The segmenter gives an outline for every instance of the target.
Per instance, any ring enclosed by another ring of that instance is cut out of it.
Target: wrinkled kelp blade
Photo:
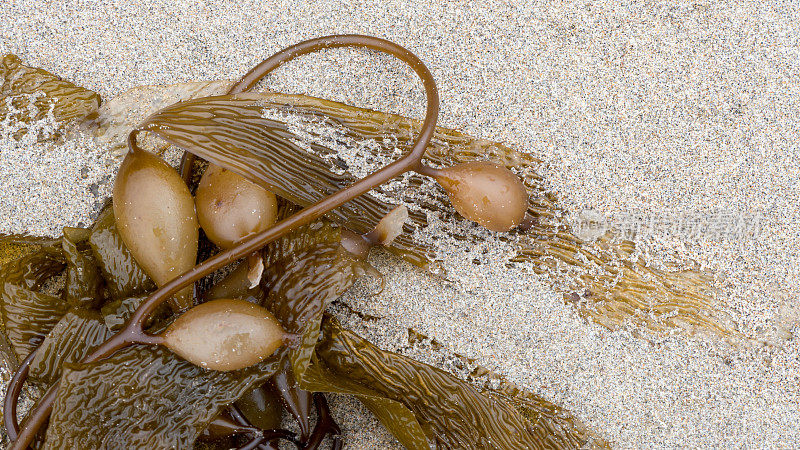
[[[128,151],[127,138],[131,130],[136,128],[145,118],[162,108],[183,100],[222,94],[228,91],[233,82],[225,80],[206,82],[192,82],[169,85],[151,85],[134,87],[104,102],[97,111],[95,138],[98,145],[108,149],[113,154],[121,157]],[[141,147],[159,154],[166,146],[161,142],[145,142]]]
[[[121,330],[123,326],[147,297],[147,294],[142,296],[130,297],[109,302],[102,306],[101,313],[104,322],[107,328],[115,332]],[[159,329],[172,315],[170,306],[166,303],[159,306],[150,316],[145,322],[144,328],[148,330],[152,325]]]
[[[100,214],[92,228],[88,241],[108,287],[112,298],[117,299],[135,296],[155,289],[155,285],[138,264],[123,242],[121,237],[117,231],[112,208],[110,203]]]
[[[51,238],[43,238],[27,235],[15,234],[13,235],[0,235],[0,291],[4,291],[6,281],[17,286],[23,286],[37,289],[49,278],[60,273],[64,266],[63,256],[58,247],[59,241]],[[0,319],[0,324],[4,328],[0,336],[0,356],[7,363],[7,367],[15,370],[19,362],[17,351],[27,352],[28,346],[23,349],[19,348],[20,342],[16,351],[12,342],[6,334],[5,319]],[[0,296],[0,318],[2,317],[2,296]],[[13,330],[11,334],[18,333],[19,330]]]
[[[6,334],[19,360],[23,359],[41,343],[46,335],[50,332],[67,311],[68,305],[60,298],[34,291],[6,281],[1,290],[3,320]]]
[[[312,397],[302,386],[302,378],[318,340],[320,323],[324,309],[350,287],[358,276],[363,273],[366,263],[343,248],[341,244],[341,227],[324,220],[312,223],[280,239],[264,251],[267,266],[262,279],[262,287],[264,294],[264,306],[271,310],[287,332],[298,336],[298,345],[290,350],[289,357],[282,365],[279,375],[273,380],[287,409],[299,422],[301,434],[308,434],[311,427],[308,413],[312,408]]]
[[[31,253],[27,253],[23,256],[8,262],[0,266],[0,283],[12,283],[30,289],[36,290],[40,289],[45,282],[52,277],[61,273],[65,266],[65,261],[59,241],[55,241],[52,245],[47,245],[40,247]]]
[[[23,65],[18,57],[12,54],[7,54],[0,65],[0,120],[5,119],[11,112],[15,120],[26,122],[40,120],[52,110],[54,119],[58,122],[83,119],[95,112],[100,104],[100,96],[96,93],[76,85],[44,70]]]
[[[77,363],[103,342],[111,337],[112,333],[105,327],[99,312],[78,308],[73,308],[57,323],[41,344],[30,366],[30,376],[49,385],[57,380],[61,373],[61,367],[66,363]]]
[[[2,277],[2,266],[7,263],[16,260],[37,250],[44,246],[52,246],[57,244],[57,240],[52,238],[32,236],[25,234],[6,234],[0,233],[0,277]]]
[[[435,261],[444,232],[467,247],[477,246],[489,239],[507,240],[518,252],[513,260],[532,264],[534,272],[551,276],[554,288],[565,293],[565,299],[575,305],[582,315],[612,329],[636,324],[658,333],[678,328],[740,338],[727,311],[715,303],[710,275],[697,270],[661,270],[643,258],[631,259],[633,243],[609,233],[596,242],[585,242],[571,233],[566,215],[537,172],[539,160],[494,142],[467,136],[453,130],[438,128],[426,152],[426,160],[434,166],[486,159],[513,169],[522,176],[530,195],[528,212],[536,219],[526,235],[488,235],[456,216],[443,190],[426,178],[412,174],[384,185],[334,211],[331,217],[361,234],[400,202],[409,206],[409,221],[390,249],[414,264],[425,265]],[[406,152],[420,123],[410,119],[300,95],[261,93],[203,98],[173,105],[151,116],[143,126],[180,147],[239,173],[297,204],[306,205],[347,185],[365,173],[378,168]]]
[[[303,375],[302,380],[298,380],[301,387],[309,391],[324,392],[355,396],[367,406],[376,417],[399,442],[409,449],[429,449],[428,437],[413,412],[401,402],[388,398],[377,391],[352,380],[347,376],[342,376],[334,373],[314,353]]]
[[[97,262],[87,241],[91,230],[79,228],[65,228],[62,240],[62,247],[66,261],[66,278],[65,294],[67,302],[72,306],[80,306],[89,308],[99,306],[102,302],[103,287],[104,283]]]
[[[336,174],[331,171],[331,162],[318,155],[331,154],[330,150],[317,146],[318,153],[305,151],[299,137],[288,130],[284,123],[263,116],[264,109],[263,98],[256,94],[242,94],[236,97],[221,96],[192,100],[162,110],[147,119],[143,126],[163,137],[172,143],[214,163],[239,173],[293,203],[306,206],[349,185],[357,179],[348,173]],[[370,194],[364,194],[330,213],[332,217],[357,232],[366,233],[399,203],[382,202]],[[403,255],[418,264],[426,263],[417,255],[424,252],[408,238],[414,228],[407,226],[405,235],[401,235],[395,242],[396,247],[409,250]],[[425,221],[424,216],[418,216],[417,221]]]
[[[515,408],[531,425],[528,429],[538,442],[543,443],[544,448],[558,448],[565,449],[576,448],[587,449],[591,448],[600,449],[610,449],[609,445],[560,407],[541,398],[520,390],[507,384],[497,389],[484,391],[484,395],[497,397],[498,401],[506,402]]]
[[[325,308],[334,300],[343,294],[365,270],[365,263],[341,247],[340,228],[325,221],[318,221],[283,238],[267,249],[265,260],[268,264],[262,279],[262,284],[265,294],[264,306],[271,310],[287,332],[300,335],[300,347],[291,351],[290,358],[296,377],[301,378],[319,336],[319,325]]]
[[[273,357],[250,368],[232,372],[219,372],[202,369],[180,359],[168,350],[160,347],[137,345],[120,351],[105,360],[93,363],[65,366],[58,393],[47,430],[45,449],[84,448],[123,449],[139,448],[146,449],[164,448],[191,449],[196,438],[223,409],[253,387],[273,375],[278,365],[278,357]]]
[[[497,448],[501,449],[546,448],[546,443],[538,442],[529,429],[531,424],[509,404],[481,394],[471,385],[435,368],[399,355],[383,351],[351,332],[342,328],[334,319],[327,319],[323,325],[323,339],[317,348],[317,354],[335,375],[369,387],[385,397],[402,403],[414,413],[433,441],[446,448]]]
[[[530,424],[529,431],[544,448],[558,448],[607,449],[611,446],[565,409],[539,396],[526,391],[507,381],[503,376],[476,364],[476,361],[457,354],[451,354],[452,361],[457,367],[466,368],[473,367],[468,379],[483,395],[494,396],[500,401],[508,404],[517,410]],[[409,345],[428,347],[432,350],[443,351],[442,345],[437,341],[409,328]]]

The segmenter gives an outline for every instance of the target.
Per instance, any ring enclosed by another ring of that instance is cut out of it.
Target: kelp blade
[[[5,291],[6,279],[13,285],[38,288],[49,278],[60,273],[64,266],[63,256],[58,249],[58,240],[50,238],[32,236],[21,234],[4,235],[0,234],[0,292]],[[5,362],[8,368],[16,370],[19,362],[18,351],[28,352],[28,348],[21,348],[22,342],[15,338],[17,350],[6,334],[5,321],[2,317],[2,298],[0,294],[0,323],[4,331],[0,335],[0,356]],[[21,331],[13,329],[12,334]]]
[[[274,374],[279,364],[279,356],[274,356],[250,368],[232,372],[220,372],[203,369],[182,360],[168,350],[160,347],[136,345],[120,351],[107,359],[93,363],[65,366],[60,386],[47,429],[45,449],[81,448],[127,449],[134,448],[163,448],[192,449],[195,439],[222,410],[245,393]]]
[[[296,377],[301,378],[319,337],[319,326],[325,308],[352,286],[357,277],[365,273],[365,262],[341,247],[340,227],[325,221],[318,221],[281,239],[274,245],[267,248],[265,260],[268,264],[261,281],[266,296],[262,304],[273,312],[286,331],[300,336],[300,346],[290,352],[290,360]]]
[[[100,96],[94,92],[76,85],[42,69],[30,67],[23,64],[18,57],[12,54],[7,54],[0,64],[0,110],[0,120],[6,118],[10,113],[14,113],[14,119],[25,123],[42,119],[51,111],[56,122],[60,122],[83,119],[95,113],[100,104]]]
[[[103,300],[103,288],[104,282],[96,260],[88,243],[88,239],[90,235],[90,230],[81,228],[65,228],[62,240],[62,247],[66,263],[66,277],[65,296],[68,303],[72,306],[79,306],[89,308],[99,306]]]
[[[309,391],[318,392],[323,392],[354,396],[365,405],[398,441],[408,449],[421,450],[430,448],[428,437],[419,421],[411,410],[401,402],[392,399],[369,387],[353,381],[350,377],[337,374],[331,371],[324,362],[319,359],[315,353],[312,357],[303,374],[302,379],[298,380],[300,387]]]
[[[447,356],[457,367],[466,368],[473,367],[468,379],[482,394],[496,399],[513,407],[531,424],[528,429],[535,439],[548,448],[611,449],[610,445],[593,431],[565,409],[539,396],[526,391],[511,383],[503,376],[477,364],[475,360],[456,354],[451,354]],[[414,347],[420,346],[435,351],[447,353],[442,344],[412,329],[408,329],[408,343]]]
[[[7,262],[0,267],[0,283],[12,283],[30,289],[38,290],[50,278],[61,273],[66,264],[59,241],[53,241],[52,244],[44,245],[30,253],[26,252],[20,257]]]
[[[348,289],[359,275],[365,272],[366,262],[344,249],[341,244],[341,227],[325,220],[320,220],[294,231],[266,248],[264,252],[264,260],[267,265],[262,279],[263,305],[274,313],[286,332],[298,336],[298,345],[290,350],[288,359],[284,361],[279,374],[272,380],[288,411],[298,420],[301,435],[307,435],[311,428],[309,413],[312,408],[312,395],[302,386],[302,380],[319,336],[319,327],[323,312],[328,305]]]
[[[424,156],[432,166],[447,166],[471,160],[489,160],[513,169],[522,176],[530,195],[528,212],[536,219],[526,234],[488,234],[455,215],[443,190],[427,178],[412,174],[371,191],[333,211],[331,218],[362,234],[395,206],[402,203],[408,205],[410,216],[403,233],[389,249],[411,262],[423,266],[436,262],[442,237],[474,248],[491,239],[505,240],[518,255],[511,260],[530,264],[536,273],[550,275],[553,285],[586,317],[612,329],[636,324],[652,332],[663,333],[678,328],[691,332],[709,332],[735,339],[741,338],[728,312],[715,302],[711,275],[692,269],[662,270],[643,258],[631,260],[633,243],[609,232],[596,242],[586,242],[574,235],[556,198],[546,188],[543,180],[536,172],[539,160],[498,143],[471,137],[439,126]],[[419,121],[300,95],[273,93],[249,93],[192,100],[170,106],[149,117],[141,126],[180,147],[238,173],[297,204],[307,205],[336,191],[407,151],[419,126]]]
[[[124,325],[143,301],[147,299],[147,295],[144,295],[114,300],[103,305],[101,309],[101,314],[104,322],[107,328],[115,332],[121,330]],[[159,328],[171,315],[171,309],[168,304],[162,304],[153,312],[145,323],[144,329],[147,329],[152,326]]]
[[[123,242],[121,237],[117,231],[112,208],[110,204],[103,209],[93,225],[88,240],[94,256],[98,263],[103,276],[109,289],[112,298],[117,299],[135,296],[155,289],[155,285],[135,260]]]
[[[569,414],[562,408],[539,397],[533,395],[505,382],[499,388],[482,391],[485,396],[496,396],[498,400],[509,404],[531,423],[529,430],[537,441],[546,443],[546,448],[582,448],[611,449],[610,445]]]
[[[2,273],[2,266],[7,263],[18,259],[35,251],[45,245],[51,246],[56,244],[56,239],[45,237],[39,237],[22,234],[6,234],[0,233],[0,273]]]
[[[319,357],[334,374],[375,390],[384,397],[402,403],[413,412],[431,439],[445,448],[481,449],[486,448],[511,449],[530,448],[548,448],[549,442],[538,442],[529,429],[532,425],[510,405],[480,394],[473,386],[435,368],[399,355],[382,351],[367,341],[340,326],[337,321],[330,319],[323,323],[323,339],[316,349]]]
[[[81,308],[73,308],[59,321],[46,337],[39,347],[30,367],[30,377],[42,381],[48,385],[58,380],[62,367],[65,363],[72,364],[77,363],[112,335],[103,322],[100,314],[95,311]]]
[[[68,310],[68,306],[61,298],[37,292],[7,281],[2,287],[0,294],[2,301],[3,324],[5,328],[6,335],[20,361],[38,346]]]

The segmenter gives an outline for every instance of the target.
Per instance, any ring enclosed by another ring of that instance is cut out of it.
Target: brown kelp
[[[0,66],[0,121],[8,120],[20,123],[28,123],[42,119],[51,114],[54,121],[60,123],[83,120],[95,114],[100,104],[100,96],[94,92],[78,86],[44,70],[23,65],[16,55],[8,54],[2,60]],[[15,137],[25,133],[28,129],[22,128]]]
[[[355,34],[311,39],[276,53],[231,86],[227,94],[184,101],[157,111],[127,136],[128,155],[115,185],[114,199],[89,229],[64,229],[64,236],[52,242],[21,243],[24,255],[12,258],[1,268],[3,327],[19,368],[8,388],[4,421],[14,449],[27,448],[47,422],[41,444],[48,448],[192,447],[201,437],[208,446],[270,447],[283,440],[300,448],[318,448],[328,435],[335,449],[342,445],[338,427],[328,412],[324,392],[354,395],[408,448],[566,448],[604,445],[570,423],[553,405],[508,386],[486,391],[439,369],[378,348],[324,316],[325,309],[362,275],[375,271],[365,262],[370,246],[381,245],[423,267],[440,259],[430,233],[445,230],[445,238],[477,243],[499,236],[517,249],[517,260],[539,271],[557,273],[556,281],[585,313],[617,298],[636,307],[624,317],[634,318],[653,292],[666,297],[673,326],[686,316],[703,327],[729,332],[706,315],[710,305],[691,309],[705,299],[689,278],[647,268],[646,263],[629,260],[630,252],[577,240],[560,219],[559,209],[534,172],[536,162],[527,155],[436,126],[439,98],[432,76],[419,58],[392,42]],[[301,96],[247,93],[264,75],[297,56],[332,47],[362,47],[388,53],[407,63],[422,80],[428,103],[423,122]],[[97,134],[113,140],[114,126],[94,114],[100,99],[55,79],[38,84],[54,91],[47,112],[58,121],[89,119]],[[157,150],[170,143],[210,162],[196,200],[185,183],[199,178],[191,158],[186,158],[180,175],[144,147]],[[19,428],[15,412],[17,397],[26,379],[50,386]],[[220,191],[241,195],[244,184],[281,197],[241,203],[227,201]],[[299,433],[279,428],[280,404],[296,420]],[[213,186],[214,171],[228,171],[240,178]],[[203,235],[199,234],[195,209],[203,202],[205,214]],[[223,84],[205,84],[188,95],[215,93]],[[55,105],[75,96],[75,110],[55,110]],[[247,215],[242,206],[257,204],[269,213]],[[183,298],[171,310],[161,307],[180,292]],[[134,181],[157,167],[158,175]],[[164,258],[181,252],[180,263]],[[60,277],[65,285],[60,289],[50,281]],[[492,231],[498,235],[463,220],[458,214]],[[660,322],[643,318],[645,327]]]

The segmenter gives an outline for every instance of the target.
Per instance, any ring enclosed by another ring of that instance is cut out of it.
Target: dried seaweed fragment
[[[106,327],[98,312],[80,308],[73,308],[56,324],[41,344],[31,364],[29,376],[42,381],[49,385],[57,380],[61,373],[61,367],[66,363],[72,364],[78,362],[86,356],[95,348],[111,336],[111,332]]]
[[[45,448],[94,448],[117,449],[140,448],[168,448],[185,449],[192,448],[195,439],[222,410],[252,388],[271,376],[277,369],[279,358],[272,357],[253,367],[233,372],[219,372],[202,369],[182,360],[167,349],[137,345],[122,350],[107,359],[93,363],[65,366],[59,389],[47,430]]]
[[[409,218],[404,231],[388,249],[414,264],[425,266],[453,253],[445,244],[472,248],[463,258],[480,258],[480,250],[501,240],[514,257],[509,261],[530,264],[534,272],[550,276],[553,284],[583,316],[614,330],[632,324],[660,334],[679,327],[691,333],[707,332],[736,339],[740,337],[726,309],[715,302],[711,276],[696,269],[659,270],[642,257],[632,258],[634,244],[609,233],[597,242],[586,242],[571,233],[565,212],[536,171],[541,161],[498,143],[472,137],[439,126],[426,151],[425,160],[434,167],[450,166],[470,161],[485,160],[510,168],[522,176],[529,195],[528,214],[533,218],[525,234],[496,234],[484,232],[456,215],[443,190],[421,175],[409,174],[357,198],[330,213],[331,218],[362,234],[399,203],[409,207]],[[306,205],[343,187],[406,152],[419,122],[405,117],[363,109],[311,97],[268,92],[211,97],[183,102],[163,109],[146,120],[144,128],[189,151],[240,174],[297,204]]]
[[[7,54],[0,64],[0,120],[6,119],[10,114],[15,120],[27,123],[42,119],[51,111],[55,121],[60,122],[83,119],[97,111],[101,101],[100,96],[94,92],[76,85],[44,70],[23,65],[18,57],[12,54]]]
[[[336,320],[329,318],[323,322],[323,339],[317,347],[317,354],[334,376],[345,377],[351,382],[369,387],[385,398],[400,402],[413,412],[429,439],[446,448],[497,448],[501,449],[546,448],[546,442],[538,442],[530,430],[531,424],[510,405],[479,393],[473,386],[440,370],[393,353],[382,351],[367,341],[340,326]]]

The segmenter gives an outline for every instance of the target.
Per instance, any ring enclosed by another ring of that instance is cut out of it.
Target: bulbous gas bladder
[[[276,222],[278,206],[276,196],[272,193],[230,170],[211,164],[202,176],[195,193],[195,201],[199,223],[209,239],[220,248],[229,249],[248,236],[264,231]]]
[[[228,371],[241,369],[257,363],[274,353],[284,342],[285,333],[272,313],[262,307],[241,299],[216,299],[199,305],[192,308],[172,322],[162,334],[163,345],[191,363],[204,368],[220,371]]]
[[[473,161],[438,170],[434,169],[425,170],[425,174],[431,175],[447,192],[451,202],[458,213],[492,231],[505,232],[521,224],[528,208],[528,194],[520,178],[508,169],[497,164],[486,161]]]
[[[135,259],[147,274],[160,286],[194,266],[196,262],[198,243],[198,222],[192,197],[186,185],[175,170],[158,157],[134,146],[123,160],[114,183],[113,194],[113,211],[119,234]],[[170,303],[176,311],[192,306],[192,290],[190,285],[175,294]]]

